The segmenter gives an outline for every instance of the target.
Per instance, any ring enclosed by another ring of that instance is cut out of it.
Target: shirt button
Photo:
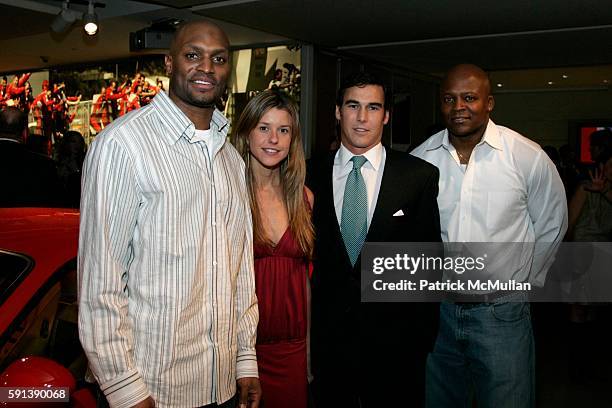
[[[213,261],[213,266],[216,266],[217,264],[217,262],[215,261]]]
[[[212,224],[214,226],[218,225],[216,223],[216,222],[213,221]]]

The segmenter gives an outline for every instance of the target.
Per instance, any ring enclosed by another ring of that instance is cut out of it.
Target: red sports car
[[[0,387],[69,387],[71,394],[71,406],[86,406],[95,402],[89,392],[74,392],[76,384],[82,379],[86,368],[86,361],[78,339],[77,316],[77,292],[76,263],[78,239],[79,214],[77,210],[34,208],[0,208],[0,373]]]

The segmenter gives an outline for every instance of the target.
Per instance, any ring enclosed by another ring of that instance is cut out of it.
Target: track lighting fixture
[[[75,21],[81,17],[82,13],[76,11],[69,8],[69,1],[67,0],[62,3],[62,9],[53,21],[50,26],[51,30],[57,33],[61,33],[69,29],[73,25]]]
[[[83,19],[85,32],[89,35],[92,36],[96,34],[98,30],[97,17],[94,10],[94,5],[93,0],[89,0],[88,9],[87,13]]]
[[[69,8],[69,4],[70,0],[65,0],[62,4],[62,8],[60,12],[53,21],[50,26],[51,30],[57,33],[61,33],[66,31],[79,19],[83,19],[83,27],[86,33],[91,36],[95,35],[98,30],[98,18],[95,12],[95,7],[94,0],[88,0],[88,9],[87,13],[80,12]]]

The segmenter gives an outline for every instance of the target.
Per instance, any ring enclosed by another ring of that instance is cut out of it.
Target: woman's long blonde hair
[[[266,112],[273,108],[284,110],[288,112],[292,119],[292,134],[288,156],[280,165],[280,175],[284,201],[288,212],[289,226],[300,248],[308,258],[312,258],[314,243],[314,230],[311,220],[309,208],[304,191],[306,168],[299,123],[298,111],[295,103],[288,95],[276,90],[267,90],[258,94],[247,103],[231,134],[230,140],[245,161],[247,184],[253,219],[254,242],[258,244],[274,245],[272,241],[266,235],[263,227],[255,190],[255,181],[251,166],[251,158],[249,146],[249,136]]]

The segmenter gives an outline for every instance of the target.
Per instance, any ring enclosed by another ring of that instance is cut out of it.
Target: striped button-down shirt
[[[113,122],[91,145],[84,167],[78,271],[79,277],[79,323],[80,337],[92,371],[112,407],[127,407],[151,395],[159,407],[191,407],[226,401],[235,394],[237,377],[257,377],[255,342],[258,313],[254,284],[251,219],[244,174],[244,163],[233,147],[225,141],[229,123],[217,110],[212,117],[210,141],[195,137],[194,125],[163,91],[155,97],[152,103]]]

